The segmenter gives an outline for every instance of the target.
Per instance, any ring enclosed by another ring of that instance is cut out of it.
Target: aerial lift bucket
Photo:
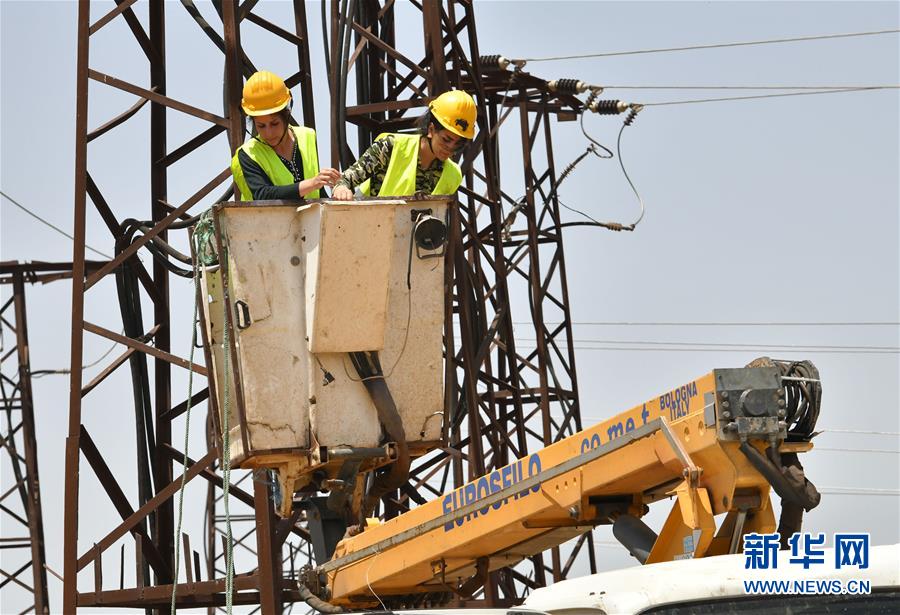
[[[449,199],[443,196],[420,200],[312,201],[299,206],[282,202],[222,203],[213,208],[207,249],[200,252],[216,254],[201,268],[203,339],[211,377],[210,397],[222,436],[227,388],[229,457],[233,468],[274,469],[281,487],[281,514],[289,515],[294,491],[328,490],[358,503],[363,493],[356,475],[394,462],[400,450],[416,457],[442,444],[444,396],[443,336],[445,323],[444,260]],[[403,443],[383,431],[384,420],[354,362],[355,355],[379,362],[386,388],[402,423]]]

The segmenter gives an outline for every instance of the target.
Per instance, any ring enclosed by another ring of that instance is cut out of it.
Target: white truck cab
[[[900,544],[871,547],[868,568],[846,567],[835,568],[833,549],[824,549],[825,563],[812,566],[806,570],[800,565],[789,565],[789,552],[779,552],[779,568],[763,570],[745,569],[745,555],[738,554],[644,565],[567,580],[536,590],[525,600],[523,607],[549,612],[553,615],[627,615],[665,613],[669,615],[738,614],[750,613],[754,615],[808,613],[837,614],[853,613],[881,615],[900,613]],[[780,593],[763,593],[761,585],[748,592],[744,582],[789,581],[789,586]],[[839,594],[797,593],[803,587],[808,589],[823,588],[830,592],[840,587]],[[868,582],[871,593],[864,593],[866,585],[859,582]]]

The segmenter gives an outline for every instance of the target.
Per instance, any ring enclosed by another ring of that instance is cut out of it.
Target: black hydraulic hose
[[[177,220],[172,222],[168,227],[171,231],[172,229],[179,230],[191,227],[199,220],[201,213],[190,218]],[[232,193],[230,188],[226,194]]]
[[[129,366],[131,371],[135,421],[135,433],[137,444],[137,464],[139,505],[143,505],[153,497],[154,459],[148,454],[153,448],[153,426],[150,405],[149,379],[145,353],[133,353],[129,360]],[[116,270],[116,283],[120,309],[125,336],[136,339],[144,335],[141,329],[140,300],[137,277],[130,266],[127,265]],[[119,254],[130,239],[130,234],[119,238],[115,252]],[[149,526],[155,526],[155,512],[149,518]],[[145,560],[143,567],[145,575],[149,574],[149,566]],[[141,523],[147,529],[147,520]]]
[[[147,453],[155,447],[153,432],[153,421],[150,396],[148,367],[145,353],[134,353],[129,360],[132,376],[132,383],[136,417],[138,425],[139,450]],[[136,275],[126,266],[117,273],[117,287],[125,335],[133,339],[139,339],[143,336],[140,297]],[[147,499],[152,497],[153,489],[148,475],[146,485],[141,481],[141,486],[146,487]],[[141,460],[139,457],[138,463],[140,475]],[[150,476],[154,475],[151,468]]]
[[[356,72],[357,100],[365,97],[371,102],[375,102],[369,81],[370,73],[370,57],[365,54],[360,54],[356,61],[357,68]],[[371,19],[369,7],[366,3],[360,3],[358,7],[357,21],[362,24],[370,24],[370,31],[375,36],[379,36],[378,21]],[[363,150],[363,144],[371,142],[371,128],[360,123],[357,127],[357,138],[360,145],[360,154]],[[356,39],[357,46],[362,38],[358,33]]]
[[[159,248],[165,253],[186,264],[192,264],[192,258],[174,248],[167,242],[157,235],[152,238],[151,242]],[[140,221],[133,219],[129,219],[122,223],[126,226],[126,235],[131,236],[136,230],[146,234],[152,230],[151,223],[144,221]],[[199,218],[197,216],[194,221]]]
[[[298,592],[302,600],[312,608],[322,613],[330,614],[345,613],[344,609],[340,607],[327,602],[318,597],[314,594],[302,583],[298,581],[297,584]]]
[[[811,510],[818,502],[813,503],[788,481],[780,469],[773,464],[760,452],[747,442],[742,442],[739,447],[741,451],[755,468],[765,477],[782,500],[802,507],[807,510]]]
[[[382,496],[401,487],[408,480],[411,460],[403,424],[394,400],[384,378],[377,352],[366,353],[362,352],[349,353],[351,360],[377,410],[379,419],[390,439],[397,444],[397,458],[386,470],[377,472],[362,504],[363,517],[369,516]]]
[[[193,226],[200,218],[202,214],[198,214],[185,219],[179,219],[174,221],[167,226],[168,230],[182,230]],[[150,220],[138,220],[133,218],[129,218],[122,221],[121,225],[126,231],[130,231],[130,227],[135,225],[150,228],[156,223]]]
[[[161,239],[157,236],[152,239],[147,245],[149,249],[156,249],[158,254],[170,256],[175,259],[187,265],[192,265],[193,261],[191,257],[174,248],[167,242]],[[141,231],[150,230],[145,227],[141,227]]]
[[[193,271],[179,267],[170,261],[164,252],[159,248],[155,246],[150,242],[146,246],[156,261],[160,262],[170,273],[186,278],[193,278]]]
[[[341,31],[342,39],[342,45],[338,68],[339,74],[338,94],[339,98],[338,111],[338,139],[339,155],[342,167],[347,168],[352,162],[349,150],[346,141],[346,102],[347,80],[349,69],[346,62],[349,58],[350,34],[352,29],[349,24],[355,13],[356,0],[344,0],[344,8]]]
[[[323,0],[320,3],[321,12],[322,34],[322,38],[324,49],[324,55],[326,67],[326,72],[328,84],[330,89],[333,88],[331,70],[331,60],[329,44],[328,23],[326,8],[326,2]]]
[[[160,237],[155,236],[145,245],[156,260],[160,262],[170,272],[181,277],[193,277],[193,270],[179,267],[169,260],[169,255],[176,260],[189,265],[193,265],[193,261],[190,256],[177,250]],[[151,230],[150,222],[133,219],[126,219],[122,224],[124,231],[123,236],[132,240],[134,234],[139,231],[146,233]],[[190,222],[197,222],[199,215],[189,220],[182,221],[183,226]]]

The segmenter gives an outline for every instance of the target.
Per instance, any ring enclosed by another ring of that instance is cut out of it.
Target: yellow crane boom
[[[784,481],[778,455],[810,450],[809,438],[788,438],[785,381],[781,370],[771,363],[767,366],[716,370],[478,478],[437,499],[339,542],[330,560],[305,573],[301,582],[329,603],[357,608],[379,604],[377,599],[447,592],[465,595],[480,586],[489,571],[516,564],[523,559],[581,535],[596,525],[613,523],[614,533],[642,563],[737,552],[745,532],[774,532],[775,522],[769,496],[772,485],[783,499],[814,506],[794,484]],[[654,501],[674,496],[672,508],[658,535],[639,519]],[[725,514],[717,529],[714,516]]]

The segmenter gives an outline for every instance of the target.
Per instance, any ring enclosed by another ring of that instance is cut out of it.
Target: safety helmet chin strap
[[[291,114],[293,107],[293,98],[290,98],[288,105],[288,119],[285,120],[285,130],[278,142],[274,147],[279,146],[287,135],[290,129],[290,124],[288,120],[291,119]]]
[[[273,149],[279,146],[283,141],[287,135],[290,127],[286,122],[285,127],[285,129],[282,135],[279,140],[273,148]]]
[[[273,149],[279,146],[283,141],[285,137],[288,133],[290,129],[290,125],[289,121],[285,121],[285,129],[278,142],[274,146],[270,145]],[[245,129],[252,137],[258,141],[268,144],[265,140],[260,137],[258,133],[253,136],[251,131]],[[288,105],[288,110],[292,112],[293,106],[293,98],[290,98]]]

